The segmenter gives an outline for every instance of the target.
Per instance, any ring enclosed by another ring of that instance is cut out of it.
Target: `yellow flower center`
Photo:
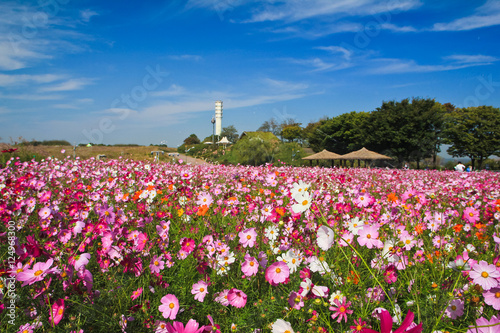
[[[484,278],[486,278],[490,275],[486,272],[484,270],[481,274],[481,276]]]
[[[247,239],[250,240],[251,239],[251,235],[247,235]]]
[[[176,306],[175,305],[174,303],[170,303],[169,306],[170,309],[172,309]]]
[[[204,292],[205,289],[202,287],[201,289],[200,287],[200,292]]]
[[[156,260],[154,263],[155,266],[158,266],[159,264],[158,260],[157,262]]]
[[[308,203],[307,199],[306,201],[305,199],[302,203],[303,206],[306,206]]]
[[[38,270],[33,274],[36,276],[38,276],[42,274],[44,272],[42,270]]]
[[[254,266],[254,262],[252,261],[248,264],[253,267]]]
[[[371,237],[371,235],[369,234],[366,236],[369,240]]]
[[[280,273],[281,271],[281,269],[280,268],[276,268],[276,273]]]

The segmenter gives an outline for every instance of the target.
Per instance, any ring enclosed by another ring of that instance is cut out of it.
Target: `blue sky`
[[[256,130],[265,120],[293,118],[304,126],[325,116],[332,117],[349,111],[372,111],[386,101],[415,97],[430,98],[462,106],[492,105],[500,108],[500,72],[499,67],[500,1],[350,0],[260,0],[109,1],[44,0],[40,1],[1,1],[0,9],[0,141],[8,142],[21,136],[29,140],[63,139],[75,143],[93,142],[106,144],[129,143],[145,144],[166,142],[169,147],[176,147],[193,132],[201,138],[211,135],[215,100],[223,100],[224,106],[222,126],[234,125],[239,132]]]

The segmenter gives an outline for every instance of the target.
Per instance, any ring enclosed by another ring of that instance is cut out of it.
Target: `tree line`
[[[449,103],[442,104],[432,99],[413,98],[400,101],[387,101],[374,111],[368,112],[350,112],[334,117],[326,117],[316,122],[312,122],[303,128],[300,123],[288,120],[280,124],[273,119],[265,122],[258,130],[272,132],[291,142],[298,140],[311,147],[315,152],[325,149],[340,154],[345,154],[363,147],[395,158],[401,166],[405,162],[416,162],[418,167],[421,160],[432,157],[434,162],[443,144],[448,145],[447,153],[454,157],[469,157],[473,168],[481,168],[484,160],[493,155],[500,156],[500,109],[489,106],[458,108]]]

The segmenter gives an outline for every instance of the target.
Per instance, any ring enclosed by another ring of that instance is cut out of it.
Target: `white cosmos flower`
[[[317,234],[317,243],[320,248],[324,251],[327,251],[333,245],[334,241],[334,231],[330,228],[326,226],[322,226],[318,229]]]
[[[277,319],[272,325],[272,333],[294,333],[294,331],[290,323],[285,321],[281,319]]]
[[[305,192],[301,195],[297,195],[294,199],[298,202],[296,204],[292,205],[292,209],[294,213],[301,213],[307,210],[308,210],[311,205],[311,199],[312,201],[311,195],[309,192]]]

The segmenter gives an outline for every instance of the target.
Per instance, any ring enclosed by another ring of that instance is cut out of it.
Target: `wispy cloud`
[[[421,2],[417,0],[385,1],[367,0],[343,0],[339,1],[323,0],[313,0],[309,1],[293,0],[278,2],[272,0],[268,0],[258,9],[253,13],[250,19],[245,22],[254,22],[277,21],[293,22],[318,17],[334,17],[338,18],[347,17],[372,15],[392,11],[406,11],[421,6]]]
[[[487,27],[491,26],[500,25],[500,2],[496,0],[488,0],[485,4],[477,8],[474,14],[469,16],[457,19],[447,23],[435,23],[431,30],[438,31],[461,31],[470,30]]]
[[[203,59],[202,57],[198,55],[185,54],[183,55],[172,55],[168,56],[169,59],[176,60],[181,60],[196,61],[200,61]]]
[[[72,52],[79,52],[84,49],[79,44],[88,37],[75,31],[75,22],[62,16],[63,11],[59,10],[56,15],[45,7],[26,4],[20,5],[16,2],[0,2],[0,70],[15,70],[29,67],[46,59],[50,59],[61,54]],[[33,22],[37,23],[35,26]]]
[[[333,54],[337,54],[340,53],[342,54],[344,59],[349,61],[352,55],[352,51],[346,49],[346,48],[339,46],[319,46],[321,47],[316,47],[316,49],[327,51]]]
[[[81,79],[71,79],[55,85],[44,87],[39,88],[39,92],[55,92],[70,91],[83,89],[86,86],[93,83],[94,79],[83,78]]]
[[[85,9],[85,10],[80,11],[80,16],[83,22],[89,22],[92,17],[94,16],[98,16],[100,14],[94,11],[89,9]]]
[[[23,85],[29,83],[36,83],[38,84],[49,83],[63,79],[67,77],[64,75],[47,74],[37,75],[21,74],[23,75],[16,75],[0,74],[0,86],[7,86],[11,87],[12,86]]]
[[[443,57],[446,63],[437,65],[423,65],[419,64],[413,60],[394,59],[390,58],[372,60],[370,65],[372,67],[365,72],[369,74],[378,74],[419,73],[434,72],[456,70],[476,66],[480,66],[489,65],[499,60],[499,59],[493,57],[481,55],[455,55],[451,56]]]

